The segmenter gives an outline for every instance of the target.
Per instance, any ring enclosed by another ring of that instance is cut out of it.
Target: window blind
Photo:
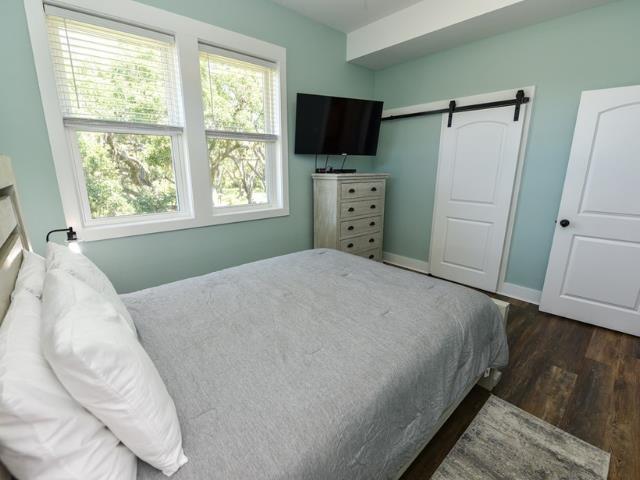
[[[171,36],[123,24],[99,18],[47,6],[48,35],[62,113],[65,119],[81,119],[174,126],[179,127],[183,126],[180,89],[174,40]]]
[[[224,137],[229,136],[234,137],[233,133],[269,138],[278,135],[278,109],[276,104],[278,97],[278,74],[274,63],[205,45],[200,45],[200,60],[201,81],[203,92],[205,127],[209,133]]]

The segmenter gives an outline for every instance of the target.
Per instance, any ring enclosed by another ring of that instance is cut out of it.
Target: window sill
[[[178,216],[170,218],[156,219],[144,219],[138,218],[128,222],[81,226],[70,223],[78,232],[79,241],[95,241],[179,230],[258,220],[285,216],[289,215],[289,207],[257,207],[253,209],[233,209],[226,212],[224,208],[216,209],[214,215],[204,218],[182,217]]]

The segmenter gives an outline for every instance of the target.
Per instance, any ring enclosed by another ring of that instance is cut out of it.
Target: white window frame
[[[45,3],[174,36],[178,56],[178,69],[181,83],[184,115],[184,127],[181,134],[171,133],[174,151],[174,167],[181,211],[177,213],[127,216],[88,220],[86,215],[88,199],[83,191],[84,174],[77,162],[69,137],[74,127],[65,127],[59,102],[52,60],[50,54],[47,26],[42,0],[24,0],[25,8],[44,111],[66,222],[77,230],[81,240],[90,241],[269,218],[289,215],[286,71],[286,48],[160,9],[129,0],[54,0]],[[275,65],[279,87],[276,100],[279,107],[278,136],[272,143],[274,151],[272,169],[267,173],[269,204],[215,208],[211,199],[211,188],[203,103],[199,66],[200,44],[211,45],[238,55],[252,57]],[[85,121],[79,129],[86,131]],[[154,127],[154,134],[163,132]]]
[[[64,122],[68,148],[71,153],[69,160],[72,165],[82,219],[84,227],[104,226],[128,224],[132,222],[140,223],[165,222],[176,219],[186,219],[191,215],[190,207],[192,203],[189,195],[190,191],[187,181],[183,148],[183,129],[178,127],[165,127],[152,125],[146,126],[139,124],[125,124],[117,122],[97,122],[83,119],[76,122]],[[91,132],[154,135],[171,137],[172,160],[175,180],[178,210],[173,212],[125,215],[94,218],[91,212],[87,190],[85,173],[83,167],[77,136],[77,132]]]
[[[243,212],[262,209],[267,210],[273,207],[279,200],[277,196],[278,192],[271,187],[278,175],[277,166],[277,145],[279,133],[250,133],[221,130],[205,129],[206,139],[229,139],[241,141],[253,141],[265,143],[266,154],[265,177],[265,182],[267,189],[268,200],[266,204],[227,206],[214,206],[214,211],[223,214],[231,212]],[[232,52],[212,45],[201,43],[199,47],[201,52],[234,59],[272,69],[277,67],[273,62],[236,52]],[[273,104],[267,96],[265,91],[265,108],[270,109]],[[279,129],[277,111],[275,116],[276,130]]]

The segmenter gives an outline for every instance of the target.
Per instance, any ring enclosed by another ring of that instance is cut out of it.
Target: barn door
[[[430,270],[433,275],[489,291],[496,291],[507,228],[522,137],[525,104],[518,121],[514,121],[514,107],[508,107],[456,113],[451,128],[447,127],[447,116],[443,115],[430,255]]]

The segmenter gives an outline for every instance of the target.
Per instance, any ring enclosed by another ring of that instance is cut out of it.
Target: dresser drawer
[[[361,251],[375,248],[381,245],[382,237],[380,233],[375,233],[373,234],[360,236],[343,240],[340,241],[340,250],[347,252],[357,252]]]
[[[353,201],[342,202],[340,205],[340,213],[342,219],[346,218],[377,214],[382,212],[384,204],[384,198],[378,198],[376,199],[357,201]]]
[[[359,235],[367,233],[374,233],[380,231],[382,224],[382,216],[373,216],[375,217],[370,217],[345,221],[341,222],[340,227],[340,237],[342,238]]]
[[[382,257],[381,250],[381,248],[374,248],[376,249],[371,249],[355,253],[355,255],[372,260],[377,261],[381,261]]]
[[[380,197],[384,195],[385,187],[385,181],[374,181],[370,182],[342,183],[340,187],[341,189],[341,199],[344,200],[361,198],[366,197]]]

